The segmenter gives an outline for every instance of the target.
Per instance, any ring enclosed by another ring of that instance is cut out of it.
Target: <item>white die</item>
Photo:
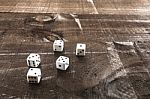
[[[27,58],[27,65],[31,67],[38,67],[41,62],[40,55],[38,54],[31,53]]]
[[[60,56],[56,61],[56,68],[62,70],[66,70],[69,66],[69,58],[64,56]]]
[[[30,83],[40,83],[41,77],[41,69],[39,68],[31,68],[28,70],[27,77],[27,82]]]
[[[86,44],[78,43],[77,42],[76,49],[76,55],[79,56],[85,56],[86,48]]]
[[[64,41],[62,40],[55,40],[53,44],[53,51],[59,51],[59,52],[63,51],[64,47]]]

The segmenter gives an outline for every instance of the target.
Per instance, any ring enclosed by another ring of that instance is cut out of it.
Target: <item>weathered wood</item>
[[[149,57],[150,39],[149,31],[150,21],[149,12],[145,4],[149,5],[149,1],[145,0],[128,0],[124,1],[116,0],[72,0],[74,1],[66,0],[4,0],[0,0],[0,71],[0,98],[5,99],[11,98],[26,99],[32,98],[45,99],[72,99],[70,98],[79,99],[97,99],[120,98],[126,99],[149,98],[150,90],[150,76]],[[26,59],[29,53],[39,53],[41,57],[42,81],[39,85],[29,85],[26,80],[26,75],[28,67],[26,63]],[[70,58],[70,67],[65,71],[56,70],[55,61],[60,55],[64,55]],[[52,49],[52,44],[55,39],[61,39],[65,41],[65,50],[61,53],[54,53]],[[76,57],[75,52],[76,43],[85,43],[87,47],[86,57]],[[45,17],[50,16],[58,15],[54,21],[45,21],[35,19],[39,16]],[[12,12],[18,12],[16,13],[10,13]]]

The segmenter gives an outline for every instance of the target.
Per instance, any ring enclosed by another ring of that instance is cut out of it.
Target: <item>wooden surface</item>
[[[73,1],[67,0],[12,0],[0,0],[0,11],[3,12],[19,12],[36,13],[70,13],[87,14],[100,14],[104,13],[117,14],[149,14],[149,0],[125,0],[127,1],[123,0],[71,0]]]
[[[0,98],[3,99],[111,99],[146,99],[150,98],[150,57],[150,32],[149,25],[150,27],[149,4],[149,0],[125,0],[127,1],[121,0],[74,0],[71,1],[67,0],[31,0],[0,0],[0,64]],[[26,58],[31,53],[37,53],[41,55],[42,80],[40,84],[36,85],[28,84],[26,80],[26,75],[28,68],[26,62]],[[70,66],[67,71],[56,70],[55,61],[61,54],[70,58]],[[61,53],[54,53],[52,49],[52,44],[55,39],[63,39],[65,42],[65,50]],[[86,43],[87,47],[86,57],[75,57],[75,51],[76,43],[81,43]],[[58,15],[55,21],[46,22],[36,21],[35,18],[40,15],[45,16],[49,16]]]

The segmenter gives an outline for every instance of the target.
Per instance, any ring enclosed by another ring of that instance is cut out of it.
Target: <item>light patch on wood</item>
[[[70,14],[74,19],[81,31],[83,31],[83,29],[80,22],[79,17],[78,19],[75,15],[71,14]]]
[[[86,1],[91,3],[94,10],[94,13],[92,14],[99,14],[97,8],[96,8],[94,3],[93,0],[88,0]]]

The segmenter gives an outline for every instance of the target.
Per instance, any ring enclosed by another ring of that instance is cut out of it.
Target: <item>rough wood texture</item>
[[[117,99],[146,99],[150,98],[150,49],[150,28],[149,30],[150,22],[150,15],[149,7],[150,1],[146,0],[79,0],[9,0],[0,0],[0,67],[0,98],[3,99]],[[26,58],[31,53],[39,53],[41,56],[42,82],[38,85],[32,85],[27,83],[26,78],[28,67],[26,63]],[[55,61],[60,55],[64,55],[70,58],[70,67],[65,71],[56,70]],[[65,51],[62,53],[53,53],[52,46],[54,39],[63,39],[65,42]],[[85,57],[76,57],[75,54],[76,43],[81,43],[79,42],[87,44],[87,51]],[[46,17],[47,16],[51,17],[57,15],[57,18],[53,21],[46,22],[34,20],[41,15]]]

